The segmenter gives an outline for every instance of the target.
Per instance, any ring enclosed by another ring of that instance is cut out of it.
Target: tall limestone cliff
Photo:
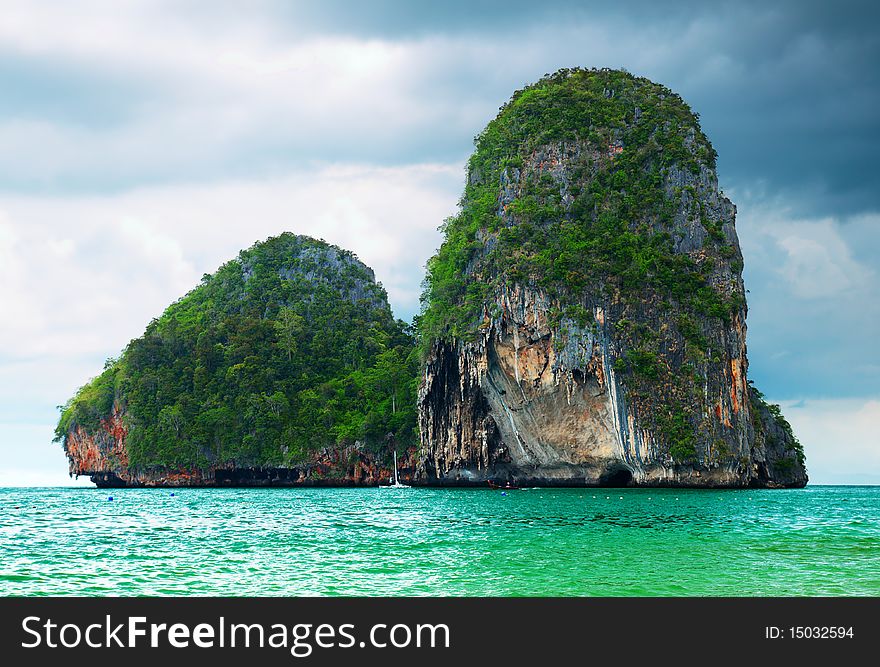
[[[418,400],[421,445],[417,479],[430,484],[477,484],[494,479],[533,485],[636,485],[797,487],[806,484],[803,451],[777,407],[767,405],[747,379],[745,292],[741,275],[743,263],[735,228],[735,206],[718,190],[714,151],[691,110],[675,93],[650,81],[614,70],[563,70],[517,92],[476,140],[459,213],[444,223],[445,241],[429,263],[420,324],[425,359]]]
[[[149,324],[143,337],[131,341],[119,359],[109,361],[103,373],[81,389],[64,407],[55,435],[63,444],[73,475],[87,475],[100,486],[331,485],[374,485],[391,477],[391,449],[399,449],[401,478],[408,480],[414,469],[417,360],[414,340],[403,323],[393,319],[384,289],[375,282],[373,272],[348,251],[306,237],[283,234],[242,252]]]

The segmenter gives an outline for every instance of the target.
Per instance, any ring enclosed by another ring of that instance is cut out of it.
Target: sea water
[[[812,486],[802,490],[535,489],[500,491],[485,489],[124,489],[44,488],[0,489],[0,595],[192,595],[273,596],[311,595],[400,596],[757,596],[880,595],[880,487]]]

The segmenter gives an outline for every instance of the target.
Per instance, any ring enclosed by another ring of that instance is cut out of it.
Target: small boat
[[[411,488],[410,486],[400,483],[398,475],[397,464],[397,455],[395,450],[394,455],[394,468],[392,481],[389,485],[379,488],[395,488],[399,489],[406,488]]]
[[[519,490],[520,487],[512,484],[509,481],[502,484],[499,484],[490,480],[487,480],[487,483],[491,489],[500,490]]]

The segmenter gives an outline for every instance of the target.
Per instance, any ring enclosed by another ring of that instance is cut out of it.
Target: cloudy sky
[[[0,485],[69,484],[62,450],[51,442],[57,407],[143,329],[149,320],[242,248],[285,230],[317,236],[351,249],[376,270],[398,316],[409,320],[416,310],[424,263],[441,241],[436,227],[455,210],[473,138],[514,90],[562,66],[622,67],[670,86],[691,103],[718,152],[721,186],[737,205],[749,300],[750,375],[772,400],[781,402],[805,446],[814,483],[880,483],[880,280],[877,259],[880,255],[880,36],[877,12],[869,2],[610,2],[437,2],[120,2],[3,0],[0,36]]]

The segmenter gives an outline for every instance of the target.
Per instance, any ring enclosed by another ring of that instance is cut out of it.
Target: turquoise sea
[[[880,595],[880,487],[812,487],[802,490],[529,489],[504,492],[479,489],[116,489],[50,488],[0,489],[0,595],[222,595],[595,596],[757,596]]]

